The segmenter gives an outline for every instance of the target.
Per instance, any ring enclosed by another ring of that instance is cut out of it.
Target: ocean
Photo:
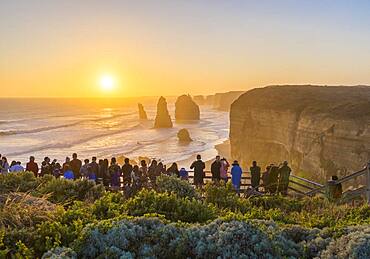
[[[167,98],[169,111],[175,126],[170,129],[154,129],[153,126],[156,113],[156,104],[157,98],[145,98],[105,99],[0,99],[0,154],[7,157],[9,161],[16,160],[25,163],[31,155],[35,156],[37,161],[41,162],[45,156],[63,162],[66,156],[71,157],[72,153],[77,152],[80,159],[89,158],[96,155],[98,159],[123,156],[137,160],[139,156],[158,159],[166,163],[179,162],[179,166],[190,166],[180,164],[198,153],[202,154],[204,161],[213,158],[217,153],[215,146],[227,140],[229,135],[229,113],[216,110],[209,106],[201,106],[201,118],[199,122],[176,123],[174,119],[174,98]],[[176,134],[182,128],[188,129],[194,141],[188,144],[179,143]],[[139,119],[137,105],[138,101],[143,103],[149,119],[145,121]]]

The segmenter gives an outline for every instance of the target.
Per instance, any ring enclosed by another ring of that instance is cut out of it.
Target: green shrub
[[[100,220],[113,218],[119,216],[123,213],[124,209],[124,204],[125,200],[123,195],[120,193],[107,193],[99,199],[94,202],[91,207],[91,212],[94,216],[95,217]]]
[[[182,198],[186,198],[186,197],[190,199],[195,198],[199,198],[199,194],[197,193],[195,189],[189,182],[182,180],[179,177],[162,175],[161,176],[157,178],[156,183],[158,192],[172,192]]]
[[[194,222],[204,222],[216,218],[216,212],[213,206],[204,204],[199,200],[184,198],[186,199],[178,198],[174,193],[158,193],[154,191],[143,190],[134,197],[128,200],[126,204],[126,208],[129,215],[136,216],[141,216],[150,213],[155,213],[164,215],[166,219],[173,221]]]
[[[49,195],[48,199],[54,203],[69,204],[76,200],[82,201],[86,200],[90,200],[92,201],[101,197],[105,191],[104,187],[101,185],[96,185],[93,181],[85,180],[79,180],[73,181],[65,179],[59,178],[57,179],[55,178],[47,182],[38,188],[37,191],[43,195],[47,194]]]
[[[29,172],[23,172],[21,173],[16,173],[0,174],[0,193],[5,194],[3,193],[16,192],[27,192],[33,190],[37,188],[38,184],[37,178],[35,178],[33,173]]]

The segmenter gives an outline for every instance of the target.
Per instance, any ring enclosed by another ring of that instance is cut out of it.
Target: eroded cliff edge
[[[231,105],[230,116],[230,140],[232,157],[239,160],[245,166],[251,164],[252,160],[257,160],[263,167],[272,162],[277,163],[288,159],[295,171],[299,170],[310,174],[318,180],[324,180],[334,174],[343,175],[359,170],[370,160],[370,86],[314,86],[308,85],[292,86],[271,86],[251,90],[242,95]]]

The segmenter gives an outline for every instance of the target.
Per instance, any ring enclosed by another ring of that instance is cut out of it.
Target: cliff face
[[[370,159],[370,87],[363,86],[347,87],[298,86],[271,86],[263,88],[254,89],[245,93],[232,104],[230,114],[230,139],[232,156],[244,165],[250,165],[253,160],[257,160],[263,167],[272,162],[277,163],[288,160],[295,171],[300,170],[312,174],[318,180],[324,180],[334,174],[344,175],[362,168]]]
[[[167,103],[165,98],[161,96],[159,99],[157,106],[157,113],[156,115],[154,127],[157,128],[172,128],[173,126],[167,107]]]
[[[192,100],[191,96],[187,95],[182,95],[177,98],[175,105],[175,116],[176,120],[199,120],[200,118],[200,113],[199,106]]]
[[[145,120],[147,119],[147,115],[145,110],[142,104],[140,102],[138,105],[139,114],[139,118]]]
[[[230,109],[231,104],[241,95],[246,92],[242,91],[229,91],[231,92],[221,93],[217,93],[213,95],[206,96],[205,103],[213,106],[213,108],[223,111],[229,111]]]

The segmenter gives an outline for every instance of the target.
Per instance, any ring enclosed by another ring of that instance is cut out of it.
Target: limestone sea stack
[[[157,108],[157,112],[155,120],[154,128],[172,128],[173,126],[167,107],[167,103],[165,98],[162,96],[161,96],[158,101]]]
[[[139,118],[143,120],[147,120],[147,115],[143,105],[140,103],[138,103],[139,117]]]
[[[184,128],[185,129],[180,129],[178,133],[177,132],[177,136],[180,142],[191,142],[192,140],[190,136],[190,134],[188,130]]]
[[[193,100],[190,95],[182,95],[177,98],[175,105],[175,116],[176,120],[199,120],[200,118],[200,111],[199,107]]]
[[[323,86],[301,85],[287,85],[285,86],[272,86],[250,90],[241,96],[231,105],[230,118],[230,140],[232,157],[240,162],[245,166],[256,160],[264,167],[272,162],[278,163],[288,159],[295,173],[304,172],[311,175],[312,179],[324,181],[333,175],[343,176],[361,169],[370,159],[370,86]]]

